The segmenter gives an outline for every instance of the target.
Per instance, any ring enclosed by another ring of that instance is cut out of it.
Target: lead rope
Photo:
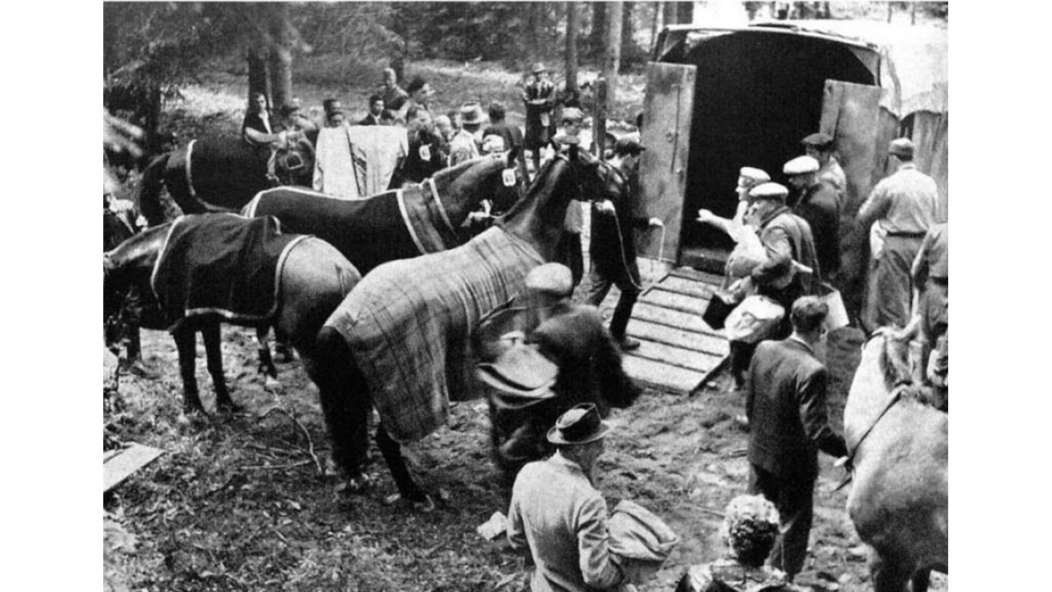
[[[628,277],[631,284],[642,292],[646,292],[657,283],[658,279],[654,269],[656,264],[663,260],[663,253],[666,234],[666,230],[665,226],[661,225],[661,238],[657,260],[651,260],[650,271],[653,278],[646,287],[636,282],[629,270],[623,236],[616,207],[613,210],[614,219],[617,230],[619,242],[619,249],[621,256],[621,260],[625,273]]]

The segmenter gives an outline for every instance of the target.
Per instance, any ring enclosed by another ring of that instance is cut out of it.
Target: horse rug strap
[[[207,315],[218,315],[231,322],[255,323],[271,319],[277,310],[281,271],[289,251],[306,235],[282,235],[279,221],[275,217],[247,218],[234,214],[183,215],[174,222],[162,247],[151,277],[151,286],[165,313],[165,321],[170,330],[175,330],[184,318]]]
[[[527,272],[544,261],[530,245],[497,227],[492,227],[461,247],[448,251],[385,263],[369,272],[325,323],[343,335],[369,387],[375,405],[389,434],[400,444],[419,440],[445,424],[450,400],[467,400],[481,396],[476,383],[471,333],[483,316],[523,289]]]
[[[880,421],[888,412],[901,398],[902,394],[910,384],[900,384],[894,388],[890,394],[884,407],[850,450],[845,463],[845,467],[849,473],[847,477],[833,490],[838,491],[852,481],[853,461],[858,450],[862,443],[873,430]]]

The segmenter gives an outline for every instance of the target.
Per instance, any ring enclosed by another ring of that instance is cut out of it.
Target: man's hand
[[[659,227],[657,228],[664,227],[663,221],[658,218],[654,217],[653,217],[651,218],[650,218],[648,222],[649,226],[654,227]]]
[[[698,214],[697,221],[699,222],[706,223],[710,222],[716,218],[716,217],[712,211],[707,209],[699,209]]]

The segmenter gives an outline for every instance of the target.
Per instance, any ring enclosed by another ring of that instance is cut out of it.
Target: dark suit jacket
[[[829,275],[837,272],[840,267],[840,249],[839,226],[840,210],[838,202],[838,192],[834,186],[824,181],[818,183],[804,190],[799,201],[794,208],[794,213],[807,221],[811,228],[817,257],[823,274]]]
[[[529,341],[537,343],[539,351],[559,367],[559,373],[553,389],[564,403],[564,411],[575,404],[583,402],[595,402],[604,417],[609,412],[609,403],[623,402],[617,406],[625,407],[639,396],[639,387],[623,372],[621,352],[605,325],[599,312],[595,307],[582,305],[563,305],[564,310],[540,324],[529,336]]]
[[[834,432],[828,424],[826,401],[828,370],[814,357],[810,346],[791,337],[780,341],[764,341],[759,344],[751,361],[746,384],[746,408],[750,430],[748,457],[750,462],[788,481],[807,481],[815,479],[818,471],[817,456],[818,449],[837,457],[847,455],[844,439]]]
[[[787,206],[782,206],[768,215],[760,224],[759,234],[766,253],[766,260],[755,268],[751,274],[763,294],[783,289],[791,277],[794,281],[803,274],[791,275],[792,260],[814,269],[814,274],[806,281],[798,283],[805,294],[813,292],[812,281],[819,277],[821,273],[811,229],[807,221],[792,213]]]
[[[357,125],[363,126],[374,125],[380,125],[378,117],[370,113],[357,122]]]

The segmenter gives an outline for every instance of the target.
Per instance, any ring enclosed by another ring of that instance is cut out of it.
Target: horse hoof
[[[383,501],[384,505],[390,506],[401,502],[408,506],[414,510],[426,513],[432,512],[437,508],[434,499],[429,495],[421,493],[419,498],[406,498],[399,494],[393,494],[385,497]]]
[[[344,482],[337,486],[336,490],[340,493],[357,494],[363,493],[370,489],[374,484],[373,479],[364,473],[347,478]]]

